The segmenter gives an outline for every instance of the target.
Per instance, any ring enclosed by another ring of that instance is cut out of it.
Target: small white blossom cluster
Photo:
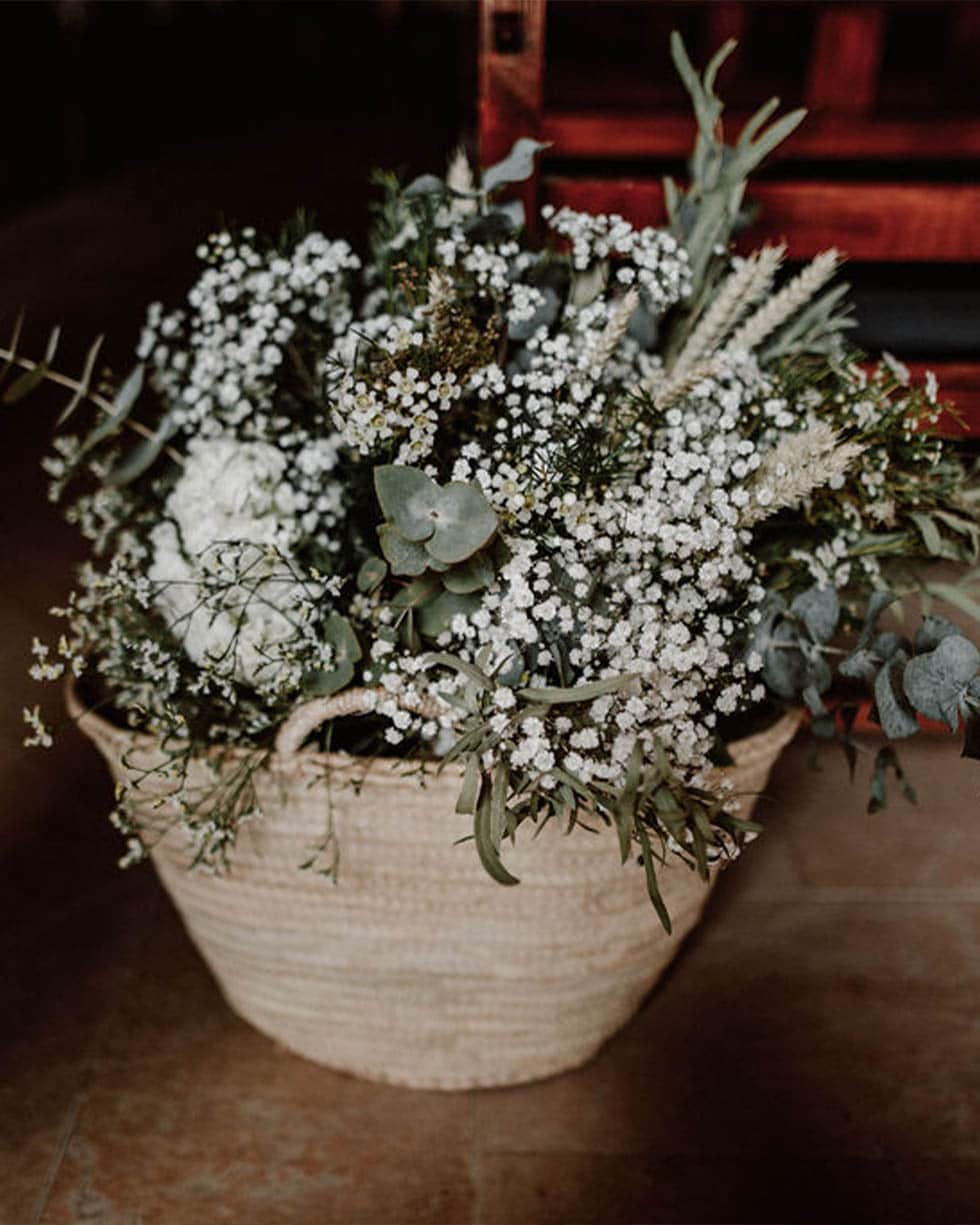
[[[337,420],[343,442],[365,457],[395,437],[401,439],[395,458],[396,463],[413,464],[429,456],[438,429],[440,415],[448,410],[461,395],[463,390],[453,372],[437,373],[424,378],[415,367],[410,366],[405,370],[392,370],[382,382],[370,384],[363,379],[346,378],[337,393]]]
[[[554,231],[571,241],[573,266],[583,272],[598,263],[617,257],[616,278],[621,284],[641,288],[650,310],[658,315],[689,294],[691,283],[687,252],[668,231],[648,226],[638,230],[618,214],[589,214],[566,207],[556,210],[546,205],[543,214]]]
[[[478,456],[472,448],[456,464],[455,479],[476,479],[499,511],[519,523],[537,517],[542,535],[515,534],[506,538],[511,556],[478,611],[453,623],[437,644],[522,685],[548,685],[559,662],[579,685],[621,676],[636,677],[621,693],[602,695],[572,720],[531,718],[512,725],[513,689],[498,688],[490,723],[501,738],[499,751],[512,765],[533,771],[545,789],[557,785],[556,766],[582,781],[619,784],[636,742],[649,750],[655,738],[669,743],[672,760],[693,780],[703,778],[718,712],[726,715],[764,695],[735,656],[735,646],[763,592],[739,522],[747,478],[761,461],[754,445],[740,432],[746,408],[767,384],[753,360],[743,355],[730,359],[727,373],[698,388],[698,394],[668,413],[633,480],[613,489],[541,495],[548,483],[525,478],[499,454]],[[588,419],[593,404],[570,401],[569,411]],[[535,421],[545,409],[532,392],[528,416]],[[539,442],[545,453],[552,420],[545,415]],[[415,666],[408,660],[406,684],[414,684]]]
[[[137,351],[151,366],[150,382],[167,403],[174,424],[205,436],[238,427],[246,437],[263,438],[276,424],[279,368],[288,363],[287,350],[299,330],[309,328],[335,335],[344,332],[352,317],[346,278],[361,264],[346,242],[331,242],[315,231],[300,241],[290,253],[268,257],[254,245],[255,232],[247,229],[237,241],[227,232],[217,233],[198,251],[207,266],[188,296],[188,309],[165,314],[160,304],[151,305]]]
[[[168,452],[129,487],[111,479],[124,448],[118,434],[93,450],[69,436],[45,463],[55,499],[81,468],[95,481],[68,509],[100,563],[87,563],[60,615],[69,625],[54,648],[35,640],[30,674],[39,681],[83,675],[131,724],[177,741],[217,740],[268,753],[282,719],[310,696],[370,686],[374,735],[383,752],[468,755],[485,781],[507,775],[519,805],[610,810],[642,762],[657,761],[665,784],[711,800],[718,825],[708,855],[737,850],[736,799],[718,785],[710,763],[725,722],[765,697],[766,661],[747,650],[772,587],[877,585],[881,560],[861,543],[919,505],[918,480],[942,472],[942,449],[905,410],[903,372],[893,363],[875,374],[827,363],[816,378],[766,358],[768,341],[794,352],[783,331],[837,256],[775,291],[780,252],[718,266],[714,297],[700,293],[687,251],[667,228],[635,228],[620,216],[545,209],[558,251],[527,251],[506,212],[494,213],[458,158],[455,190],[475,194],[395,193],[355,305],[352,281],[361,264],[348,246],[313,232],[268,250],[251,231],[215,234],[199,251],[206,267],[179,312],[152,305],[139,346]],[[223,857],[254,804],[244,792],[228,807],[195,808],[173,774],[173,815],[187,827],[196,858]],[[650,798],[641,825],[690,861],[695,852],[680,827],[661,822]],[[29,744],[51,743],[38,707],[25,709]],[[938,413],[934,384],[925,391],[926,421]],[[143,843],[132,837],[127,858],[139,858]],[[120,829],[134,832],[121,801]]]

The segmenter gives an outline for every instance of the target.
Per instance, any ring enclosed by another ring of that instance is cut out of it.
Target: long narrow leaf
[[[111,411],[88,435],[79,449],[79,458],[104,441],[120,428],[129,415],[142,389],[144,376],[144,368],[142,363],[136,366],[125,379],[114,400]]]
[[[535,688],[525,688],[518,691],[518,696],[528,701],[541,703],[548,705],[572,703],[591,700],[619,690],[639,678],[637,673],[630,673],[589,683],[570,688],[545,687]]]
[[[57,419],[56,426],[59,428],[65,424],[88,394],[97,359],[105,336],[99,335],[88,350],[82,375],[77,390],[68,404]]]
[[[47,372],[46,366],[42,363],[18,376],[6,389],[0,401],[4,405],[13,405],[25,397],[43,381]]]
[[[664,929],[668,935],[672,933],[672,924],[657,882],[649,836],[641,820],[636,821],[636,829],[642,848],[642,855],[646,878],[647,889],[652,903]]]
[[[494,843],[491,826],[492,818],[490,798],[486,788],[477,806],[474,821],[474,835],[480,860],[488,874],[497,882],[504,885],[516,885],[520,880],[514,876],[504,867],[499,855],[499,849]]]
[[[151,437],[142,439],[118,465],[107,476],[106,483],[112,486],[120,487],[130,483],[150,468],[162,452],[167,442],[177,431],[178,425],[168,414]]]
[[[3,366],[0,370],[0,383],[13,366],[16,356],[24,321],[24,312],[20,311],[15,321],[14,328],[8,348],[9,355],[6,359]]]

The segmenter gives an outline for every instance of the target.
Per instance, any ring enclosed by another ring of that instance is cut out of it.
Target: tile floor
[[[21,752],[20,706],[39,697],[23,678],[24,659],[45,608],[64,596],[64,570],[78,548],[45,499],[35,464],[48,426],[41,411],[3,417],[0,577],[0,898],[2,989],[0,1016],[0,1225],[316,1225],[408,1222],[543,1225],[553,1222],[978,1222],[980,1206],[980,768],[934,740],[908,746],[905,763],[925,800],[916,809],[897,799],[884,814],[865,816],[862,786],[848,786],[841,759],[823,753],[819,800],[800,745],[788,750],[770,783],[769,832],[722,881],[700,928],[639,1016],[587,1068],[535,1086],[450,1096],[361,1083],[285,1054],[230,1013],[149,871],[116,872],[117,840],[103,819],[111,794],[95,750],[70,733],[48,754]],[[254,148],[182,162],[180,180],[156,166],[41,208],[0,228],[0,321],[24,300],[42,320],[64,319],[78,348],[97,326],[131,337],[143,298],[174,291],[189,274],[193,242],[226,198],[243,199],[242,215],[284,212],[280,198],[300,199],[302,173],[269,145],[266,177],[250,175]],[[364,196],[347,192],[363,175],[354,138],[335,187],[332,228],[341,233]]]

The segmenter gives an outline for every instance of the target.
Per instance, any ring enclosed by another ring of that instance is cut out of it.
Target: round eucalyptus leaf
[[[395,527],[386,523],[378,527],[378,537],[382,552],[390,565],[393,574],[401,576],[419,576],[428,568],[429,560],[423,545],[406,539]]]
[[[935,649],[943,639],[960,634],[956,626],[942,616],[932,614],[924,617],[922,623],[916,631],[914,642],[916,652],[920,654]]]
[[[323,639],[334,648],[336,659],[353,662],[360,660],[362,653],[359,642],[348,619],[338,614],[331,614],[324,625]]]
[[[480,596],[475,594],[459,594],[443,591],[432,600],[420,606],[417,610],[417,622],[419,631],[426,637],[434,639],[449,628],[454,617],[461,614],[467,616],[473,613],[480,606],[481,600]]]
[[[912,705],[926,717],[942,721],[955,731],[959,722],[960,705],[976,675],[980,660],[980,651],[965,637],[958,634],[945,637],[932,651],[909,660],[905,668],[903,680],[905,692]]]
[[[388,572],[388,566],[382,559],[375,556],[369,556],[362,564],[358,571],[356,582],[357,590],[363,593],[369,593],[377,588],[382,583]]]
[[[311,696],[328,696],[344,688],[353,679],[356,662],[362,658],[361,647],[348,620],[337,614],[331,614],[325,623],[323,637],[334,649],[334,666],[329,669],[321,669],[310,672],[304,677],[304,691]]]
[[[442,576],[442,581],[447,590],[459,594],[466,594],[486,588],[493,579],[494,573],[492,565],[484,553],[474,555],[463,562],[447,569]]]
[[[799,632],[791,622],[781,622],[772,633],[769,648],[764,655],[763,678],[768,687],[779,696],[788,699],[794,699],[807,684],[807,661],[799,646]]]
[[[839,618],[840,608],[836,588],[815,586],[795,597],[789,610],[803,621],[814,641],[821,643],[827,642],[833,634]]]
[[[489,543],[497,528],[497,517],[478,485],[472,482],[453,481],[437,492],[438,496],[430,515],[434,530],[426,542],[427,552],[438,561],[453,564],[463,561]]]
[[[875,702],[881,727],[888,739],[897,739],[916,734],[919,728],[915,714],[902,688],[902,673],[908,657],[900,648],[880,669],[874,683]]]
[[[402,465],[382,465],[374,468],[374,483],[378,499],[386,520],[408,541],[418,542],[430,539],[435,529],[432,514],[440,492],[438,484],[419,469]]]

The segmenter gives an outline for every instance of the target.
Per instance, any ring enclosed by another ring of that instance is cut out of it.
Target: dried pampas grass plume
[[[783,509],[795,508],[814,491],[843,476],[864,448],[857,443],[842,443],[837,432],[830,425],[820,422],[799,433],[783,438],[764,458],[755,473],[749,490],[751,498],[740,515],[739,527],[750,527]]]
[[[639,293],[634,289],[629,289],[616,304],[606,325],[597,339],[595,348],[590,358],[590,365],[599,369],[603,369],[615,352],[626,333],[631,319],[639,303]]]

